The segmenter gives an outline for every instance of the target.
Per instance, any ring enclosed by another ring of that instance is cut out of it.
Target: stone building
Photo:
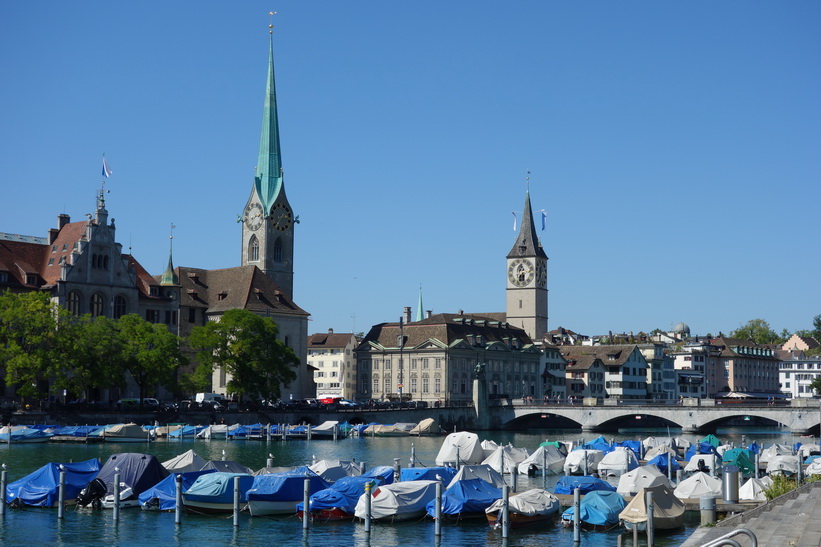
[[[308,338],[307,347],[308,366],[313,370],[317,398],[328,398],[341,397],[348,400],[356,398],[356,360],[354,351],[360,341],[354,333],[336,333],[330,328],[327,333],[315,333]]]

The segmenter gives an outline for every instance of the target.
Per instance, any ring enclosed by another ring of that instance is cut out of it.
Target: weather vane
[[[273,24],[272,25],[273,17],[277,12],[273,11],[270,11],[269,14],[269,34],[272,34]]]

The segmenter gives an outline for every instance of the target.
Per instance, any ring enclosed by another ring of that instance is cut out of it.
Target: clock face
[[[244,218],[246,225],[250,230],[255,231],[261,227],[264,216],[262,212],[262,206],[258,203],[251,203],[246,208]]]
[[[527,259],[516,259],[510,262],[508,269],[508,277],[510,282],[517,287],[524,287],[528,285],[533,281],[535,274],[533,263]]]
[[[546,276],[547,278],[546,269],[546,265],[544,261],[538,261],[536,265],[536,283],[537,287],[542,288],[546,288]]]
[[[286,205],[279,203],[273,207],[271,215],[272,226],[279,231],[285,231],[290,227],[292,220],[292,214],[290,209]]]

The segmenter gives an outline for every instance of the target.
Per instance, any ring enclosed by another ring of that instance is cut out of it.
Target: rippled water
[[[122,545],[137,546],[196,545],[280,545],[324,546],[349,545],[367,546],[435,545],[434,524],[431,520],[393,524],[374,522],[369,536],[360,522],[316,523],[304,534],[301,521],[295,517],[277,518],[254,518],[242,513],[239,528],[234,528],[232,517],[183,516],[181,526],[174,525],[174,513],[145,512],[138,509],[122,510],[119,523],[115,522],[111,511],[78,510],[67,508],[64,519],[60,522],[54,509],[8,509],[0,524],[0,542],[4,545]],[[140,452],[153,454],[162,462],[192,448],[205,459],[228,458],[255,469],[265,466],[269,454],[274,457],[274,466],[310,465],[312,458],[366,461],[369,468],[378,465],[393,465],[395,458],[400,458],[402,466],[407,466],[413,448],[419,465],[433,465],[444,437],[400,438],[350,438],[337,441],[318,440],[260,441],[160,441],[149,444],[56,444],[0,445],[0,461],[8,465],[8,482],[15,480],[51,461],[77,461],[96,457],[104,462],[110,454],[120,452]],[[563,529],[557,519],[551,523],[521,530],[512,530],[506,541],[483,521],[443,525],[440,542],[446,545],[506,545],[511,546],[572,545],[572,530]],[[543,431],[530,433],[490,432],[480,433],[479,437],[534,450],[544,440],[579,439],[580,431]],[[745,430],[729,429],[716,432],[723,441],[741,445],[743,433],[745,441],[792,443],[798,439],[774,429]],[[688,515],[685,528],[670,535],[657,534],[657,545],[679,545],[698,525],[699,515]],[[620,532],[601,533],[582,532],[582,545],[597,547],[615,545]],[[611,435],[616,440],[645,438],[650,435],[666,436],[667,432],[644,430]],[[542,477],[530,478],[519,476],[519,490],[542,486]],[[551,492],[559,477],[548,477],[548,488]],[[684,435],[694,441],[702,436]]]

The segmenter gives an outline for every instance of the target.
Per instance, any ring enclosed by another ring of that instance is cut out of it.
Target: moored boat
[[[619,516],[626,529],[631,530],[636,527],[641,531],[646,529],[649,517],[646,502],[646,493],[653,492],[653,526],[655,530],[668,530],[680,528],[683,524],[685,512],[685,506],[665,484],[641,489],[625,508],[620,512]]]
[[[94,458],[83,462],[69,463],[49,463],[22,478],[7,485],[5,493],[5,502],[12,506],[49,507],[56,507],[58,503],[58,494],[61,470],[65,472],[64,494],[66,505],[74,504],[78,495],[83,488],[96,477],[102,467],[99,459]]]
[[[254,477],[252,484],[246,494],[248,510],[252,516],[283,515],[294,515],[296,511],[296,505],[304,499],[304,483],[307,478],[309,482],[309,492],[313,494],[330,486],[327,482],[306,467],[302,467],[288,473],[259,475]]]
[[[247,500],[246,493],[253,483],[254,477],[246,473],[217,472],[211,473],[199,476],[188,490],[183,491],[182,496],[186,512],[192,514],[224,514],[233,512],[234,488],[234,477],[240,477],[240,508],[243,509],[246,505]]]
[[[536,488],[508,497],[508,504],[509,526],[514,527],[522,527],[550,520],[557,514],[560,508],[560,502],[554,495],[545,490]],[[490,526],[497,526],[501,524],[501,513],[503,505],[503,500],[499,499],[486,509],[486,517]]]
[[[582,528],[595,531],[607,531],[619,525],[619,514],[625,508],[627,504],[622,496],[616,492],[612,491],[595,490],[585,495],[580,502],[579,517]],[[564,511],[561,517],[563,526],[572,526],[575,512],[573,506]]]
[[[377,487],[371,491],[371,518],[375,520],[383,520],[397,521],[417,519],[425,515],[428,502],[434,500],[436,493],[435,488],[438,481],[424,480],[411,481],[395,483]],[[357,502],[355,509],[356,517],[365,519],[366,513],[366,494],[364,492]]]

